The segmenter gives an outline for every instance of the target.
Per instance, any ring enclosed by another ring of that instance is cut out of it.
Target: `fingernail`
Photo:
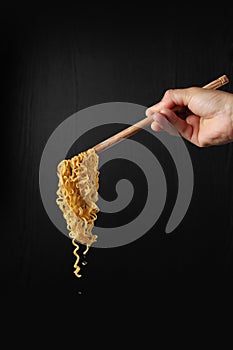
[[[151,125],[151,129],[154,131],[161,131],[162,129],[159,123],[155,122],[152,122]]]
[[[151,112],[149,107],[145,112],[145,114],[148,118],[149,117],[151,116]]]

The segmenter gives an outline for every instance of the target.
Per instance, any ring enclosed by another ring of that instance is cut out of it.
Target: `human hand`
[[[191,88],[177,89],[171,89],[166,91],[161,101],[146,110],[146,115],[152,119],[151,128],[155,131],[164,130],[171,134],[176,134],[176,132],[185,139],[200,147],[205,147],[213,145],[219,145],[228,143],[233,141],[233,94],[225,91],[205,89],[198,87],[189,87]],[[172,110],[177,106],[183,107],[185,105],[188,109],[188,114],[185,120]]]

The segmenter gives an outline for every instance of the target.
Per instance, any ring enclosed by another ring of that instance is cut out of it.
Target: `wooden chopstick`
[[[99,153],[107,149],[125,139],[131,136],[142,129],[150,125],[151,123],[151,119],[147,117],[146,117],[133,125],[128,127],[127,128],[108,138],[93,147],[96,152]],[[203,87],[203,88],[208,89],[216,89],[228,83],[229,81],[228,77],[225,74],[209,83],[204,86]],[[180,116],[185,118],[187,114],[188,109],[185,107],[181,108],[177,106],[177,107],[173,108],[174,111],[180,115]]]

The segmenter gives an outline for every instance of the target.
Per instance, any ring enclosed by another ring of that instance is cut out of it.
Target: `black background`
[[[75,277],[73,271],[73,250],[70,240],[56,229],[44,210],[39,191],[39,164],[44,147],[51,134],[60,123],[72,114],[86,107],[101,103],[120,101],[150,106],[161,98],[166,89],[193,85],[202,86],[223,74],[229,75],[230,83],[221,89],[233,92],[233,32],[232,15],[229,10],[212,17],[210,13],[206,16],[197,11],[193,17],[181,16],[176,13],[156,15],[145,9],[135,15],[119,5],[105,3],[97,11],[79,6],[43,6],[33,5],[1,7],[1,86],[2,108],[2,170],[4,195],[1,237],[2,262],[1,287],[2,292],[9,295],[66,295],[79,296],[100,294],[124,296],[128,294],[155,293],[170,296],[175,294],[188,296],[232,293],[233,271],[233,180],[233,144],[202,149],[187,143],[193,163],[195,179],[194,193],[188,212],[179,227],[169,236],[162,233],[172,205],[168,204],[155,228],[138,240],[126,246],[108,249],[91,249],[88,253],[88,263],[80,280]],[[172,203],[174,187],[172,169],[168,183]],[[158,158],[164,159],[163,150],[155,146]],[[86,150],[87,144],[83,143],[81,147]],[[142,132],[141,141],[147,137]],[[105,170],[107,176],[111,169]],[[120,167],[113,168],[115,173]],[[166,158],[163,164],[166,169]]]

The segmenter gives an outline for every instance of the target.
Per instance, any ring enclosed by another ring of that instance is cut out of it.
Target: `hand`
[[[146,110],[146,115],[152,119],[151,126],[152,130],[157,131],[164,130],[174,135],[174,128],[183,138],[200,147],[225,144],[233,141],[233,94],[228,92],[217,90],[212,90],[196,87],[190,87],[190,88],[167,90],[160,102],[152,106]],[[184,119],[182,118],[172,110],[176,106],[184,106],[188,107],[188,116]]]

